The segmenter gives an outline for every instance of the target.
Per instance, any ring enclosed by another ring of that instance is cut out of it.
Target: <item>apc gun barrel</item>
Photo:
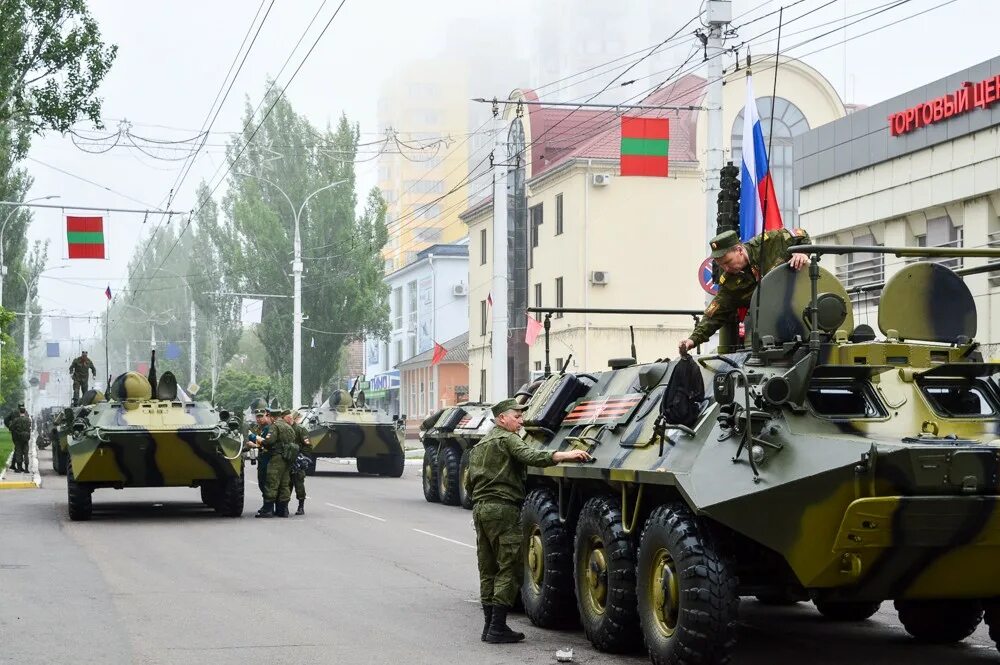
[[[967,257],[1000,258],[1000,248],[961,248],[939,247],[901,247],[841,245],[800,245],[789,248],[789,252],[818,255],[831,254],[839,255],[857,253],[890,254],[899,257],[931,258],[936,257]]]

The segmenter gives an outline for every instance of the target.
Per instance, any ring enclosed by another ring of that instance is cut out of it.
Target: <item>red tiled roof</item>
[[[571,158],[620,159],[620,122],[615,109],[575,109],[571,107],[558,107],[530,106],[530,117],[532,136],[525,139],[534,144],[532,178]],[[636,110],[632,114],[644,117],[670,119],[670,143],[669,156],[672,161],[697,162],[696,135],[698,111]],[[705,79],[688,74],[676,82],[657,90],[642,100],[641,105],[700,105],[705,93]],[[537,99],[532,91],[525,95],[530,99]]]

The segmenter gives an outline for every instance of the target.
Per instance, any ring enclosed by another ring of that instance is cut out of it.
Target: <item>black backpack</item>
[[[705,395],[705,389],[702,374],[697,364],[691,356],[682,356],[676,363],[668,381],[661,405],[661,412],[667,423],[683,425],[690,427],[694,425],[698,418]]]

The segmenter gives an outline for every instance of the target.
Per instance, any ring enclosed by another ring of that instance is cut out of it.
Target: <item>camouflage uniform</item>
[[[292,470],[290,476],[290,480],[291,484],[294,489],[296,498],[299,502],[303,502],[306,498],[305,480],[306,474],[305,470],[297,471]],[[311,446],[308,434],[308,430],[303,426],[296,423],[291,426],[296,434],[296,442],[299,448],[300,453],[308,454],[311,450]]]
[[[689,338],[697,345],[707,342],[717,330],[727,323],[735,321],[738,309],[742,307],[748,307],[753,293],[762,277],[776,267],[788,261],[791,257],[789,250],[792,246],[809,244],[810,240],[807,232],[800,228],[795,229],[784,229],[766,232],[763,238],[763,250],[761,246],[761,236],[756,236],[744,243],[749,259],[748,267],[742,272],[734,274],[723,273],[719,280],[719,291],[708,306]]]
[[[258,486],[263,494],[266,483],[266,475],[268,463],[271,457],[269,450],[260,449],[257,459],[257,464]],[[269,430],[267,425],[261,426],[255,422],[249,426],[248,432],[254,434],[260,439],[265,438]]]
[[[520,587],[521,567],[521,545],[520,510],[524,497],[527,466],[545,467],[554,465],[551,452],[536,451],[525,444],[518,435],[497,427],[470,451],[466,489],[474,502],[473,516],[477,534],[477,553],[480,576],[481,600],[484,605],[513,606]]]
[[[266,502],[288,503],[291,495],[289,472],[289,464],[286,457],[290,456],[294,458],[288,450],[293,447],[297,450],[295,432],[289,425],[277,417],[270,426],[268,434],[265,440],[264,447],[270,454],[270,459],[267,465],[266,479],[263,497]]]
[[[14,453],[12,463],[13,470],[29,471],[28,448],[31,429],[31,420],[25,413],[19,413],[10,422],[9,426],[14,446]]]
[[[87,392],[88,388],[88,369],[96,379],[96,368],[90,358],[82,355],[72,361],[69,371],[73,379],[73,395],[74,399],[78,399],[82,394]]]

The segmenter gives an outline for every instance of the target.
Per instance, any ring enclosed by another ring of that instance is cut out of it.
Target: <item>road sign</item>
[[[714,260],[710,257],[704,260],[699,269],[699,273],[698,277],[700,286],[709,294],[714,296],[718,293],[719,287],[713,280],[712,269]]]

